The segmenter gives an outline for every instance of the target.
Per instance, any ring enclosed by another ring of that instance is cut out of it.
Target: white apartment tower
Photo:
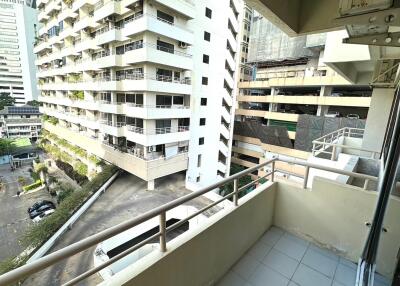
[[[77,0],[69,2],[58,0],[38,0],[39,21],[45,25],[39,31],[39,41],[34,50],[37,56],[40,99],[43,104],[42,112],[51,119],[44,123],[45,129],[147,181],[149,189],[154,189],[154,179],[186,170],[187,188],[194,189],[209,184],[228,175],[229,158],[232,135],[233,109],[236,82],[235,78],[239,25],[243,3],[239,0],[207,1],[163,0],[147,0],[97,1]]]
[[[1,0],[0,5],[0,93],[5,93],[15,98],[16,104],[21,105],[29,101],[37,99],[38,94],[36,76],[36,69],[33,54],[33,47],[35,40],[36,30],[38,22],[37,19],[37,11],[33,8],[23,1],[9,1]]]

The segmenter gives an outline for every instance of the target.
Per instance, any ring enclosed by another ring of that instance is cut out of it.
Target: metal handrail
[[[379,158],[380,152],[378,151],[362,148],[349,146],[344,144],[339,144],[338,141],[341,138],[351,137],[356,138],[363,138],[364,133],[364,129],[360,128],[345,127],[340,129],[336,130],[321,137],[312,141],[313,145],[312,150],[312,154],[315,155],[316,153],[321,154],[331,154],[331,160],[336,160],[336,152],[338,148],[349,149],[371,154],[371,158],[375,159],[377,154]],[[333,147],[331,151],[327,151],[329,147]]]
[[[117,225],[109,228],[47,255],[29,264],[27,264],[0,276],[0,285],[7,285],[11,283],[16,282],[27,276],[38,272],[60,261],[90,248],[103,241],[131,228],[155,217],[159,216],[160,220],[160,231],[150,238],[160,238],[160,250],[165,252],[167,248],[166,239],[166,233],[214,206],[232,197],[234,206],[238,206],[239,193],[244,190],[243,185],[239,190],[238,179],[242,177],[250,174],[270,164],[272,170],[263,177],[271,176],[271,181],[274,182],[274,174],[277,170],[274,164],[278,161],[305,166],[306,168],[306,175],[304,179],[303,187],[307,187],[308,174],[309,169],[313,168],[358,178],[367,180],[377,181],[376,177],[371,176],[338,169],[307,162],[296,161],[291,159],[277,157],[242,171],[199,190],[179,198],[175,200],[153,209],[133,219],[128,220]],[[166,228],[165,222],[166,212],[187,202],[225,185],[233,183],[234,187],[233,192],[203,208],[186,218]],[[73,285],[94,274],[116,261],[135,251],[150,240],[146,240],[128,249],[111,259],[92,269],[81,274],[63,285]],[[260,178],[252,183],[257,183],[262,179]],[[247,183],[246,188],[250,187]]]

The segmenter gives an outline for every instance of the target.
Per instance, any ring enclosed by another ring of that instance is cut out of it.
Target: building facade
[[[325,62],[326,34],[302,36],[290,38],[264,18],[256,13],[253,19],[250,41],[248,64],[254,67],[253,80],[239,82],[238,87],[236,118],[232,162],[247,167],[251,167],[276,154],[281,154],[302,159],[307,159],[311,153],[312,141],[320,137],[324,122],[335,121],[339,127],[342,123],[351,127],[364,127],[371,102],[372,89],[367,84],[353,84],[328,66]],[[303,126],[306,122],[319,122],[314,126]],[[345,121],[352,118],[354,121]]]
[[[0,93],[7,94],[15,98],[16,104],[19,105],[27,103],[28,101],[37,100],[38,93],[36,77],[36,69],[33,54],[33,47],[37,33],[38,24],[37,17],[37,12],[35,8],[30,7],[30,3],[26,3],[23,1],[0,1],[0,61],[1,65],[0,72]]]
[[[236,0],[212,1],[138,1],[132,0],[91,2],[78,0],[68,4],[60,0],[50,2],[38,1],[39,20],[44,26],[39,30],[40,37],[34,50],[37,56],[40,99],[43,104],[42,112],[51,118],[43,125],[49,131],[147,181],[149,190],[154,188],[154,180],[160,177],[187,170],[187,187],[193,189],[227,176],[232,136],[233,110],[232,106],[235,97],[236,61],[239,45],[237,41],[242,3]]]
[[[26,105],[24,106],[8,106],[1,110],[0,111],[0,138],[16,139],[19,138],[28,138],[34,141],[36,141],[39,135],[41,128],[42,123],[41,120],[41,115],[38,107],[34,107]]]

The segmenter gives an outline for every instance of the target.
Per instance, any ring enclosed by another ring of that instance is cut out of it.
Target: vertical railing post
[[[366,190],[367,190],[368,187],[369,179],[365,179],[363,189]]]
[[[275,161],[272,161],[271,166],[271,173],[272,171],[271,176],[271,182],[274,182],[275,166]]]
[[[166,252],[166,212],[164,211],[159,215],[160,233],[160,237],[159,241],[160,245],[160,251],[162,252]]]
[[[331,159],[333,161],[335,161],[336,153],[336,147],[337,146],[333,145]]]
[[[233,201],[235,206],[238,206],[238,179],[234,179],[233,194]]]
[[[303,189],[306,189],[307,187],[308,179],[309,175],[309,171],[310,167],[308,166],[306,166],[305,171],[305,173],[303,183]]]

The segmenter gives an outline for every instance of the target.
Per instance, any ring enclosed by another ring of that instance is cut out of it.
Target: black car
[[[27,212],[30,213],[34,211],[35,210],[36,210],[42,206],[47,205],[49,205],[53,207],[54,209],[55,207],[55,206],[53,202],[47,200],[44,200],[37,202],[29,208],[28,208]]]
[[[48,210],[53,209],[55,209],[54,204],[52,205],[47,204],[43,205],[35,210],[29,213],[30,220],[31,219],[32,219]]]

